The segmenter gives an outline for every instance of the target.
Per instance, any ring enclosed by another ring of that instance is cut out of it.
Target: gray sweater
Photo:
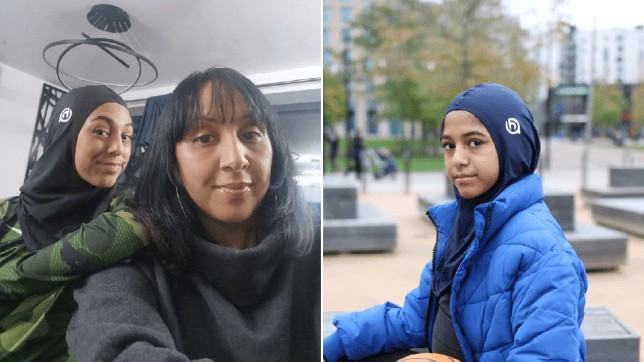
[[[196,237],[193,243],[195,247],[189,273],[166,267],[157,259],[147,259],[112,267],[89,277],[84,286],[74,292],[78,307],[68,329],[67,339],[74,361],[247,361],[320,361],[320,252],[318,239],[312,252],[302,257],[294,257],[285,252],[284,244],[275,233],[269,235],[255,248],[243,250],[225,248]]]

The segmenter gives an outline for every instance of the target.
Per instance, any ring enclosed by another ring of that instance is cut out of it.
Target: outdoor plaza
[[[598,141],[587,148],[588,159],[585,186],[583,180],[582,154],[585,148],[584,143],[559,140],[553,140],[550,144],[550,166],[539,170],[543,180],[546,202],[587,269],[589,285],[586,295],[586,318],[582,326],[588,343],[589,361],[598,360],[615,353],[622,353],[627,360],[635,360],[644,353],[639,337],[644,333],[644,282],[644,235],[640,232],[644,225],[644,179],[634,174],[619,174],[621,169],[633,170],[644,169],[644,151],[636,149],[623,149]],[[399,173],[395,179],[387,178],[376,180],[368,174],[366,182],[356,182],[353,174],[346,176],[339,173],[325,176],[325,184],[338,185],[344,183],[354,183],[359,211],[366,208],[381,216],[384,224],[395,224],[395,241],[386,243],[379,241],[374,251],[363,245],[354,251],[345,249],[327,250],[327,225],[334,225],[335,219],[329,224],[325,218],[325,253],[323,261],[323,307],[325,314],[324,334],[333,330],[330,318],[334,313],[359,310],[388,301],[402,305],[405,294],[417,286],[422,269],[431,258],[436,237],[434,228],[424,215],[423,210],[434,200],[449,201],[447,182],[444,173],[412,173],[406,185],[405,173]],[[325,213],[329,206],[325,189]],[[350,239],[351,233],[344,232],[345,238]],[[625,182],[624,188],[619,189],[619,182]],[[333,248],[341,241],[329,244]],[[336,238],[332,229],[328,234]],[[389,235],[381,231],[375,235]],[[357,235],[370,235],[367,231]],[[626,180],[615,180],[621,176]]]

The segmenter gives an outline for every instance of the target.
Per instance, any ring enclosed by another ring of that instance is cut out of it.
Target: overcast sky
[[[564,5],[560,6],[560,11],[564,15],[564,19],[581,30],[592,30],[594,21],[597,29],[623,28],[632,29],[637,25],[644,25],[644,1],[640,0],[566,0]],[[503,0],[510,12],[521,16],[521,23],[528,29],[544,29],[550,17],[549,13],[551,8],[552,0]]]

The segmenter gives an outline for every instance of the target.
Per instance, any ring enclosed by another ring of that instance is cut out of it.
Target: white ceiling
[[[103,2],[99,0],[0,0],[0,63],[29,74],[54,85],[61,86],[55,71],[43,59],[43,48],[56,40],[83,39],[82,32],[94,38],[110,38],[127,44],[152,61],[158,69],[158,78],[151,84],[134,88],[124,94],[124,98],[142,98],[133,94],[144,94],[152,89],[166,88],[171,90],[179,81],[192,72],[216,65],[229,66],[248,76],[257,84],[287,83],[295,85],[316,82],[319,91],[321,71],[321,0],[315,0],[138,0],[111,0]],[[133,70],[127,70],[99,48],[92,46],[80,46],[68,52],[61,64],[61,68],[85,76],[90,74],[97,79],[128,83],[133,77]],[[132,26],[125,35],[106,32],[93,27],[86,19],[92,5],[107,3],[118,6],[128,13]],[[52,48],[47,53],[49,61],[55,62],[67,45]],[[131,65],[131,69],[138,69],[135,59],[124,53],[118,55]],[[74,86],[74,80],[63,76],[63,80]],[[143,78],[151,74],[144,66]]]

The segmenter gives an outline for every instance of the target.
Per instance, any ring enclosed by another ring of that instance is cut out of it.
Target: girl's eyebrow
[[[104,121],[108,123],[113,126],[114,125],[117,123],[110,117],[105,115],[97,115],[97,116],[91,119],[90,122],[100,121]],[[129,123],[125,125],[125,127],[132,126],[134,125],[131,123]]]
[[[475,131],[471,131],[467,132],[461,136],[466,138],[468,137],[475,136],[487,137],[487,135],[479,131],[473,130]],[[451,138],[451,136],[445,134],[441,134],[441,139],[446,138]]]

